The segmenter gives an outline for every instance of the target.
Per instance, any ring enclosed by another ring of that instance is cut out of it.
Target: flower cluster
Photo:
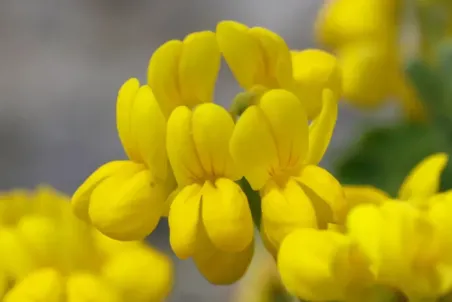
[[[324,24],[319,25],[322,37],[338,51],[339,60],[320,50],[292,51],[280,36],[259,26],[251,28],[233,21],[220,21],[215,31],[194,32],[183,39],[168,41],[155,51],[149,62],[147,84],[131,78],[119,90],[117,101],[117,130],[128,159],[109,162],[97,169],[79,188],[72,197],[72,208],[76,215],[110,238],[123,241],[140,240],[153,232],[162,217],[168,217],[170,246],[179,259],[191,258],[205,278],[213,284],[232,284],[244,275],[253,257],[256,239],[254,225],[260,230],[260,236],[277,267],[283,285],[293,296],[312,301],[371,301],[385,288],[402,294],[414,301],[432,300],[452,291],[452,241],[447,235],[452,226],[448,217],[452,212],[452,196],[450,192],[438,193],[440,175],[447,162],[447,155],[440,153],[426,157],[406,178],[396,199],[371,186],[342,186],[336,178],[319,165],[331,139],[337,118],[337,100],[343,94],[355,98],[367,97],[374,103],[406,86],[395,49],[398,1],[375,0],[359,1],[337,0],[328,5]],[[229,111],[214,103],[214,90],[223,58],[242,89],[233,100]],[[368,18],[349,18],[354,4],[373,12]],[[272,278],[256,286],[269,291],[282,289],[279,282]],[[362,72],[370,72],[373,77],[366,77]],[[265,299],[259,295],[248,299]]]
[[[192,258],[205,278],[215,284],[229,284],[238,280],[245,272],[253,256],[254,244],[253,220],[247,195],[238,182],[244,179],[261,198],[261,233],[267,247],[275,257],[284,237],[296,228],[318,228],[323,229],[343,223],[346,211],[345,197],[341,185],[331,174],[318,165],[329,144],[337,117],[337,101],[341,91],[341,76],[334,57],[320,50],[291,51],[282,38],[269,30],[259,27],[251,28],[233,21],[223,21],[218,24],[215,32],[207,31],[192,33],[182,41],[170,40],[154,51],[149,63],[147,84],[141,85],[137,79],[130,79],[119,90],[117,102],[117,125],[119,136],[129,160],[110,161],[99,168],[81,185],[72,198],[72,207],[77,216],[90,223],[105,235],[118,240],[139,240],[153,232],[161,217],[168,216],[171,248],[180,259]],[[215,85],[223,57],[243,90],[233,101],[230,112],[213,102]]]
[[[302,298],[314,301],[372,301],[382,286],[400,291],[411,301],[434,301],[452,290],[452,240],[450,239],[452,206],[452,195],[448,192],[438,193],[440,175],[447,162],[447,155],[440,153],[428,157],[415,167],[405,180],[401,188],[397,199],[391,199],[385,193],[371,187],[346,187],[345,192],[350,205],[344,229],[340,230],[328,230],[302,229],[294,231],[285,238],[281,246],[278,257],[278,266],[283,282],[289,291]]]
[[[0,196],[0,296],[4,302],[34,301],[39,302],[92,301],[103,302],[137,302],[162,301],[169,293],[172,286],[173,271],[171,261],[164,255],[141,242],[119,242],[106,237],[73,215],[68,198],[48,187],[41,187],[34,191],[11,191]]]

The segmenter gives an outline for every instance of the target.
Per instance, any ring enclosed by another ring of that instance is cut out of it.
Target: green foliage
[[[407,173],[421,160],[432,153],[445,151],[446,145],[441,135],[434,128],[419,124],[413,124],[401,124],[393,127],[389,127],[372,130],[363,136],[357,146],[339,163],[337,171],[337,176],[342,183],[347,184],[368,184],[373,185],[387,192],[393,196],[396,196],[398,189]]]

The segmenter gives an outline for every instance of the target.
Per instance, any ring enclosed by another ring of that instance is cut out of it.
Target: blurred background
[[[70,195],[92,171],[105,162],[125,157],[115,131],[115,106],[117,90],[126,79],[133,76],[145,81],[148,60],[155,49],[169,39],[181,39],[190,32],[207,29],[214,30],[217,21],[231,19],[253,26],[264,26],[282,35],[292,49],[314,48],[313,31],[315,18],[322,0],[249,0],[245,1],[195,0],[190,1],[158,0],[1,0],[0,5],[0,189],[7,190],[16,187],[31,188],[41,183],[47,183]],[[329,168],[342,151],[359,138],[359,134],[375,125],[394,121],[399,114],[394,108],[386,107],[377,113],[367,114],[345,105],[341,105],[337,128],[323,165]],[[190,261],[176,262],[177,278],[171,301],[229,301],[233,288],[212,286],[203,279]],[[217,85],[216,98],[218,103],[227,106],[239,89],[225,65]],[[149,241],[169,253],[166,222],[163,223]]]

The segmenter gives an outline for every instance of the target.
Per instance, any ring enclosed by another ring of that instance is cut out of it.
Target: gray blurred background
[[[224,19],[232,19],[254,26],[265,26],[283,36],[291,48],[299,49],[316,46],[313,40],[313,24],[322,0],[228,0],[193,0],[189,1],[161,0],[0,0],[0,189],[4,190],[19,187],[31,188],[41,183],[47,183],[69,194],[97,167],[106,161],[125,157],[115,131],[115,106],[117,90],[128,77],[137,76],[144,82],[149,58],[154,50],[165,41],[174,38],[180,39],[190,32],[207,29],[214,30],[217,22]],[[335,136],[323,164],[331,169],[331,164],[349,144],[357,140],[362,131],[376,124],[393,120],[398,114],[394,108],[385,108],[376,114],[363,113],[342,104]],[[176,287],[170,301],[230,301],[231,287],[214,287],[203,280],[190,261],[180,262],[176,263],[177,274]],[[239,90],[228,70],[223,70],[217,85],[217,102],[226,106]],[[169,253],[166,227],[164,223],[150,241]]]

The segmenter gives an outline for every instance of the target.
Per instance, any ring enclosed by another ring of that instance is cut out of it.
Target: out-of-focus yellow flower
[[[250,28],[237,22],[231,21],[222,21],[217,26],[216,32],[219,47],[232,72],[242,88],[249,92],[251,96],[259,96],[266,91],[272,89],[284,89],[295,93],[306,109],[308,118],[313,119],[319,114],[322,103],[322,90],[327,88],[340,96],[341,84],[340,74],[335,57],[321,50],[290,51],[283,38],[267,29],[259,27]]]
[[[433,212],[430,220],[424,212],[408,203],[395,201],[387,201],[380,206],[370,205],[363,205],[356,208],[350,213],[347,222],[349,235],[356,240],[371,260],[372,264],[372,270],[378,282],[400,289],[411,299],[434,299],[448,292],[452,286],[452,277],[451,254],[447,252],[441,244],[445,243],[440,235],[438,226],[444,219],[439,222],[434,220],[440,216],[438,212]],[[451,226],[449,221],[446,226]]]
[[[141,245],[134,248],[130,248],[114,254],[105,263],[102,269],[102,275],[108,283],[121,293],[121,301],[146,302],[154,302],[163,301],[169,294],[172,288],[173,282],[173,267],[170,260],[167,256],[143,245]]]
[[[31,273],[12,288],[5,296],[3,300],[5,302],[21,302],[25,301],[48,302],[64,302],[64,282],[63,278],[56,270],[48,268],[44,268]]]
[[[113,287],[100,277],[96,275],[84,272],[82,272],[71,274],[67,279],[66,284],[66,302],[87,302],[91,301],[102,302],[136,301],[133,300],[121,300],[120,295],[116,288]]]
[[[37,301],[50,302],[55,301],[68,302],[108,301],[117,302],[162,301],[168,294],[172,286],[173,271],[171,263],[167,257],[141,242],[120,242],[107,237],[73,215],[69,198],[48,187],[41,187],[37,190],[23,195],[23,202],[28,204],[28,210],[16,216],[16,223],[0,227],[0,290],[8,291],[4,301]],[[13,192],[9,203],[7,201],[8,194],[3,194],[4,208],[8,213],[8,204],[15,209],[18,196]],[[128,282],[133,282],[136,287],[126,288]],[[123,269],[115,275],[114,267]]]
[[[179,188],[171,206],[169,214],[170,242],[173,250],[179,258],[184,259],[192,257],[202,274],[211,282],[217,284],[228,284],[234,282],[241,277],[247,268],[253,252],[253,222],[246,195],[242,191],[240,186],[234,182],[242,177],[229,152],[229,144],[234,128],[234,122],[230,114],[223,108],[215,104],[201,104],[192,111],[188,107],[182,106],[175,109],[168,120],[167,145],[168,154]]]
[[[403,70],[403,59],[399,37],[402,1],[396,0],[333,0],[327,2],[324,6],[317,21],[317,35],[320,42],[331,48],[337,56],[342,73],[343,92],[345,99],[361,107],[373,108],[382,104],[391,97],[399,99],[406,113],[409,118],[418,119],[423,117],[423,108],[412,88],[405,77]]]
[[[404,180],[399,190],[397,198],[399,200],[406,201],[423,209],[427,208],[445,195],[449,194],[448,192],[438,193],[441,175],[448,161],[448,155],[444,153],[435,153],[425,158],[411,170]],[[344,188],[348,206],[347,212],[357,205],[365,203],[369,203],[377,205],[391,198],[384,192],[371,186],[363,186],[355,185],[349,186],[345,185]]]
[[[98,169],[82,184],[74,194],[72,200],[72,206],[75,213],[78,217],[92,223],[95,227],[108,236],[122,240],[135,240],[142,239],[154,230],[165,210],[165,201],[175,186],[173,176],[168,164],[165,146],[166,134],[166,120],[150,87],[146,85],[140,86],[138,79],[129,79],[121,88],[118,95],[117,108],[117,128],[123,146],[130,160],[116,161],[109,162]]]
[[[174,108],[184,105],[191,107],[201,103],[212,102],[216,80],[220,68],[221,56],[216,40],[215,33],[207,31],[193,33],[187,36],[183,41],[175,40],[168,41],[157,49],[151,57],[148,69],[148,83],[152,90],[165,115],[169,116]]]
[[[5,193],[0,193],[0,226],[8,226],[15,225],[22,216],[27,213],[31,211],[31,205],[28,199],[28,193],[24,190],[16,190],[18,189]]]
[[[344,222],[345,200],[341,186],[335,178],[325,170],[317,166],[328,146],[335,124],[337,113],[337,100],[332,92],[326,88],[323,94],[323,102],[322,111],[309,128],[305,109],[294,94],[284,90],[270,90],[261,97],[258,104],[248,107],[237,122],[231,139],[230,148],[233,158],[254,190],[259,190],[262,198],[262,222],[261,231],[270,250],[274,253],[278,248],[282,240],[288,233],[297,228],[327,228],[329,223]]]
[[[0,269],[0,299],[4,299],[3,298],[5,294],[8,290],[8,280],[6,274]]]
[[[283,283],[291,293],[301,298],[311,301],[368,301],[366,297],[374,281],[370,268],[371,264],[356,242],[347,236],[339,233],[327,230],[301,229],[290,233],[283,241],[278,256],[278,267]]]

